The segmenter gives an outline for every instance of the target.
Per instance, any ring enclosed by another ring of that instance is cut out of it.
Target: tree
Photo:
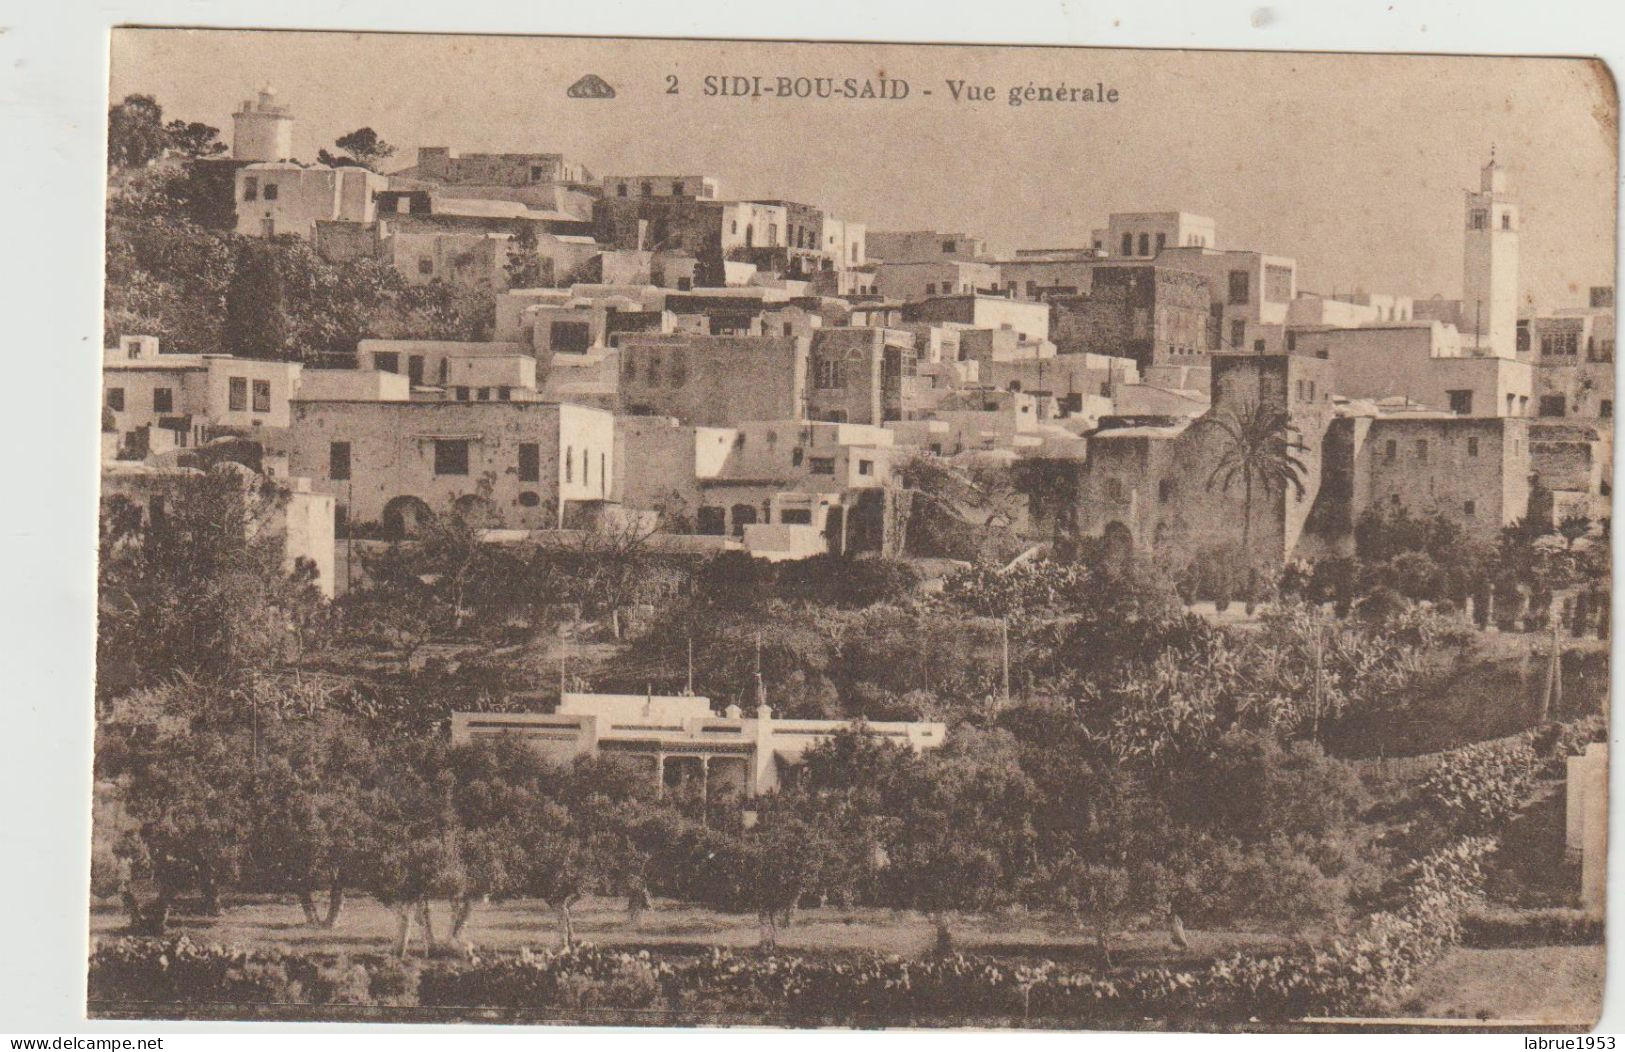
[[[504,268],[508,287],[514,289],[539,287],[543,282],[543,262],[538,250],[538,238],[533,224],[525,222],[510,240]]]
[[[323,149],[318,152],[318,162],[331,167],[358,166],[377,171],[377,165],[395,153],[395,147],[382,140],[371,127],[363,127],[337,138],[334,144],[346,154],[336,156]]]
[[[152,95],[132,94],[108,110],[108,168],[142,168],[163,156],[171,141],[162,121],[162,109]]]
[[[180,893],[193,888],[200,893],[204,913],[219,913],[222,892],[237,880],[247,848],[252,804],[257,797],[250,745],[242,732],[217,732],[189,733],[166,738],[162,747],[145,750],[127,765],[124,803],[138,826],[138,836],[124,839],[116,850],[131,863],[131,872],[145,872],[156,890],[152,903],[141,903],[133,885],[126,885],[122,892],[134,932],[162,936],[169,913]]]
[[[395,741],[380,749],[379,760],[364,791],[365,824],[356,832],[357,885],[396,913],[398,926],[397,955],[406,956],[416,922],[422,925],[426,950],[436,949],[430,902],[434,898],[450,899],[461,895],[467,883],[458,847],[457,820],[453,804],[453,780],[445,755],[447,747],[439,738]]]
[[[1035,883],[1038,901],[1053,908],[1058,908],[1081,926],[1087,924],[1094,928],[1103,967],[1113,968],[1112,938],[1123,926],[1131,909],[1137,884],[1128,871],[1120,867],[1086,862],[1075,853],[1069,853],[1047,866]]]
[[[340,917],[346,890],[356,881],[360,861],[357,851],[357,836],[369,820],[364,808],[363,790],[376,760],[366,735],[351,726],[326,727],[312,723],[274,723],[263,747],[263,759],[256,773],[257,797],[251,839],[255,869],[266,886],[295,894],[308,925],[335,928]],[[319,891],[327,896],[326,916],[319,915],[314,898]]]
[[[909,458],[897,467],[898,478],[913,492],[915,509],[908,520],[913,536],[905,539],[898,549],[989,562],[1004,562],[1021,550],[1015,533],[1028,501],[1009,466],[983,460],[958,463],[924,454]]]
[[[1202,418],[1200,425],[1220,432],[1218,455],[1206,481],[1208,490],[1216,488],[1227,493],[1239,479],[1243,495],[1242,549],[1249,566],[1254,561],[1250,538],[1255,488],[1267,494],[1290,488],[1299,499],[1305,494],[1304,477],[1309,469],[1298,454],[1307,450],[1284,411],[1258,403],[1248,402],[1235,409],[1220,410]]]
[[[239,254],[236,269],[226,290],[223,340],[226,351],[238,357],[286,361],[289,357],[284,281],[277,254],[273,248],[255,243],[246,245]]]
[[[98,693],[104,698],[179,675],[194,676],[229,689],[246,684],[253,673],[278,669],[295,645],[293,626],[303,607],[323,602],[307,577],[285,571],[283,542],[274,525],[286,495],[274,481],[236,465],[222,464],[208,472],[177,479],[147,511],[120,497],[103,505],[99,573]]]
[[[165,140],[168,151],[179,156],[192,159],[214,157],[226,152],[227,146],[218,139],[220,129],[197,121],[189,122],[177,119],[165,125]]]

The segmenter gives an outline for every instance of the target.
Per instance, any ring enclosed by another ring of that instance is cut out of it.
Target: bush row
[[[384,958],[326,961],[295,954],[128,938],[97,946],[91,959],[90,992],[93,1001],[182,1001],[197,1004],[417,1004],[425,1007],[593,1012],[655,1010],[779,1016],[807,1021],[1020,1018],[1131,1020],[1147,1015],[1217,1019],[1282,1018],[1360,1012],[1404,985],[1460,935],[1462,914],[1480,886],[1479,862],[1494,842],[1471,838],[1434,853],[1417,865],[1399,906],[1369,918],[1356,932],[1314,950],[1265,956],[1241,953],[1190,969],[1143,968],[1096,974],[1046,960],[1017,962],[960,954],[921,959],[870,956],[847,958],[736,954],[722,949],[686,959],[580,945],[568,949],[433,963],[415,970]]]
[[[1462,943],[1468,946],[1488,949],[1562,945],[1601,945],[1604,940],[1604,922],[1602,917],[1578,909],[1562,908],[1543,908],[1524,910],[1473,911],[1463,918]]]

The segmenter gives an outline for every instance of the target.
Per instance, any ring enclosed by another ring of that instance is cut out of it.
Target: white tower
[[[1475,343],[1480,354],[1515,359],[1518,298],[1518,209],[1506,193],[1506,171],[1495,162],[1493,148],[1490,161],[1481,171],[1480,191],[1467,193],[1464,263],[1464,289],[1461,314],[1464,343]]]
[[[293,118],[288,107],[277,103],[275,92],[268,86],[259,92],[257,100],[245,100],[240,110],[233,115],[234,122],[233,157],[239,161],[262,162],[286,160],[292,157],[292,144]]]

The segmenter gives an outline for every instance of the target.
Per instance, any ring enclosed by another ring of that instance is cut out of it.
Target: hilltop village
[[[1518,185],[1494,153],[1461,159],[1458,290],[1311,290],[1290,255],[1228,242],[1217,219],[1181,210],[1110,213],[1087,238],[993,251],[994,231],[926,230],[727,185],[702,159],[677,171],[600,174],[558,152],[398,151],[368,127],[295,158],[295,112],[268,89],[239,105],[229,142],[135,94],[110,109],[91,931],[92,1009],[212,1011],[517,1013],[516,1018],[888,1025],[1293,1026],[1330,1017],[1595,1020],[1603,968],[1614,350],[1613,288],[1573,286],[1577,303],[1532,306],[1520,282]]]

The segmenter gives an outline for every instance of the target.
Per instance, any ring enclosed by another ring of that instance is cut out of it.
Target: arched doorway
[[[393,499],[386,504],[382,517],[382,527],[386,538],[394,540],[409,538],[419,535],[427,524],[433,521],[434,515],[427,503],[417,497],[401,496]]]

